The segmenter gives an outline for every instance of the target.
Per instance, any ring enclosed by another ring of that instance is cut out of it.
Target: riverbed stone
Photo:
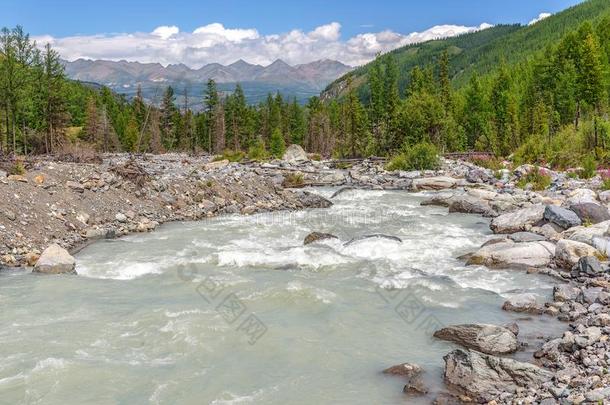
[[[440,339],[457,343],[467,348],[476,350],[483,353],[490,354],[506,354],[511,353],[517,350],[517,339],[515,334],[507,328],[500,326],[488,324],[463,324],[461,325],[453,325],[446,327],[434,332],[433,336]]]
[[[53,274],[62,274],[67,273],[72,274],[76,274],[75,267],[76,261],[69,253],[69,252],[57,244],[51,244],[43,251],[35,265],[33,271],[38,273]]]
[[[554,301],[559,302],[567,302],[576,300],[580,293],[580,289],[572,285],[566,284],[562,284],[554,286],[553,291],[553,297]]]
[[[450,189],[456,187],[457,183],[456,179],[450,177],[440,176],[435,177],[426,177],[422,178],[414,179],[412,184],[415,190],[435,190]]]
[[[593,256],[586,256],[579,259],[577,264],[577,268],[579,275],[583,275],[587,276],[594,277],[598,276],[605,272],[604,268],[597,257]]]
[[[338,237],[332,234],[328,233],[317,232],[313,232],[309,234],[304,238],[304,245],[307,245],[316,242],[329,239],[338,239]]]
[[[545,267],[549,266],[555,254],[555,245],[549,242],[529,242],[517,243],[508,239],[505,241],[484,246],[472,254],[467,263],[469,265],[483,265],[494,268],[502,267],[509,268],[528,268]]]
[[[536,224],[542,221],[544,217],[545,207],[546,206],[538,204],[530,207],[524,208],[516,211],[503,214],[493,219],[490,225],[491,229],[496,233],[513,233],[521,231],[527,231]]]
[[[555,251],[555,262],[559,265],[569,269],[576,265],[581,257],[589,256],[602,257],[603,255],[596,249],[592,246],[584,243],[566,239],[562,239],[557,243]]]
[[[505,393],[514,393],[520,388],[536,388],[552,379],[552,373],[532,364],[520,362],[513,359],[498,357],[469,350],[468,351],[457,349],[444,356],[445,363],[444,378],[446,384],[456,389],[477,402],[487,402],[495,400]]]
[[[420,205],[425,206],[436,206],[449,207],[456,195],[454,192],[448,191],[444,191],[446,192],[441,192],[435,193],[429,197],[421,201]]]
[[[539,314],[543,313],[542,307],[537,303],[536,296],[530,293],[523,293],[511,297],[503,303],[502,309],[506,311]]]
[[[599,204],[592,202],[582,202],[570,206],[570,210],[574,212],[579,218],[583,223],[595,224],[610,220],[610,214],[607,208]]]
[[[448,207],[450,213],[457,212],[457,213],[480,214],[486,216],[494,216],[494,212],[486,201],[480,199],[472,196],[464,196],[454,197],[450,202]]]
[[[544,241],[547,239],[543,236],[532,232],[518,232],[511,234],[507,237],[517,243],[526,242],[533,242]]]
[[[562,237],[572,240],[588,244],[593,246],[593,239],[596,237],[604,237],[608,231],[610,226],[610,221],[605,221],[600,223],[589,226],[581,226],[572,228],[562,232]]]
[[[562,228],[567,229],[572,227],[581,225],[581,221],[577,214],[573,211],[562,207],[551,205],[545,207],[544,218],[548,221],[556,224]]]
[[[408,378],[411,378],[422,373],[423,371],[422,367],[416,364],[412,363],[403,363],[388,368],[382,371],[385,375],[386,374],[401,376]]]

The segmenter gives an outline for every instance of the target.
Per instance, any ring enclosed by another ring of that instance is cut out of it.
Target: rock
[[[517,323],[513,322],[504,325],[502,326],[512,332],[515,336],[518,336],[519,334],[519,327]]]
[[[364,235],[353,238],[344,244],[344,246],[348,246],[354,243],[369,239],[385,239],[397,242],[402,243],[402,239],[399,238],[395,236],[382,234],[371,234],[369,235]]]
[[[17,216],[16,215],[13,211],[6,209],[8,210],[4,210],[3,213],[6,218],[11,221],[15,221]]]
[[[229,160],[225,159],[221,160],[219,160],[210,162],[203,165],[203,169],[206,171],[212,171],[220,169],[225,167],[229,165]]]
[[[605,221],[600,223],[589,226],[581,226],[570,229],[562,232],[562,237],[572,240],[588,244],[593,246],[593,239],[596,237],[604,237],[610,226],[610,221]]]
[[[607,208],[603,206],[596,203],[590,202],[584,202],[571,205],[570,208],[579,218],[583,223],[595,224],[610,220],[610,214]]]
[[[413,186],[415,190],[438,190],[454,188],[457,184],[457,182],[454,178],[448,177],[438,176],[440,177],[430,177],[420,178],[413,180]]]
[[[34,252],[28,252],[25,256],[25,261],[28,266],[33,266],[36,264],[40,257],[40,255]]]
[[[331,201],[317,194],[304,191],[300,190],[296,192],[296,193],[300,201],[304,207],[309,208],[327,208],[333,205]]]
[[[541,314],[543,311],[541,307],[537,303],[535,295],[529,293],[525,293],[514,296],[505,301],[502,307],[502,309],[506,311],[519,312],[529,313],[536,314]]]
[[[446,327],[435,332],[433,336],[437,338],[457,343],[467,348],[476,350],[483,353],[490,354],[507,354],[516,351],[518,346],[515,334],[505,327],[487,324],[464,324],[462,325],[454,325]]]
[[[535,233],[529,232],[517,232],[512,234],[511,234],[507,237],[517,243],[527,242],[531,242],[544,241],[547,239],[543,236]]]
[[[533,228],[531,229],[547,239],[555,240],[560,239],[563,229],[556,225],[551,223],[548,223],[538,228]]]
[[[504,393],[514,393],[521,387],[536,389],[546,382],[550,381],[553,375],[549,372],[532,364],[520,362],[511,359],[498,357],[472,351],[457,349],[444,356],[445,363],[444,378],[446,384],[457,389],[472,399],[479,402],[486,402],[494,400]]]
[[[334,235],[327,233],[316,232],[312,232],[305,237],[304,241],[304,245],[306,245],[319,241],[329,239],[338,239],[338,237]]]
[[[440,193],[435,193],[421,202],[420,205],[425,206],[430,206],[428,205],[436,206],[449,207],[452,201],[455,196],[455,192],[438,192]]]
[[[590,189],[582,188],[580,189],[576,189],[569,193],[567,201],[566,202],[570,205],[578,204],[583,203],[595,203],[597,199],[597,195],[595,191]]]
[[[286,150],[283,155],[282,160],[292,163],[296,163],[305,162],[309,161],[309,158],[306,153],[301,146],[295,144],[291,144]]]
[[[467,172],[466,176],[466,180],[471,183],[486,183],[491,181],[495,178],[494,177],[484,169],[474,169]]]
[[[530,242],[516,243],[511,240],[505,240],[505,241],[485,246],[481,248],[472,255],[467,262],[468,265],[484,265],[488,267],[520,268],[541,267],[545,267],[549,265],[555,255],[555,246],[549,242]]]
[[[28,182],[27,178],[21,175],[10,175],[6,178],[10,181],[15,181],[19,182],[28,183]]]
[[[554,286],[553,291],[553,297],[554,301],[559,302],[563,302],[576,300],[576,299],[580,293],[580,289],[571,285],[563,284]]]
[[[562,239],[557,243],[555,251],[555,260],[557,264],[566,268],[570,269],[575,265],[576,265],[581,257],[588,256],[602,257],[602,254],[595,248],[587,244],[566,239]]]
[[[584,275],[594,277],[598,276],[604,273],[605,271],[597,257],[593,256],[584,256],[586,257],[581,257],[578,261],[577,265],[577,269],[580,275]]]
[[[414,395],[425,395],[428,393],[428,389],[425,384],[421,376],[416,376],[411,378],[409,382],[404,386],[403,391],[405,394]]]
[[[403,376],[407,378],[411,378],[422,373],[423,371],[422,367],[416,364],[410,363],[403,363],[388,368],[382,371],[385,374],[387,374],[399,376]]]
[[[535,224],[542,221],[544,217],[545,207],[544,205],[535,205],[520,210],[500,215],[492,220],[490,227],[496,233],[513,233],[521,231],[527,231]]]
[[[77,212],[76,219],[79,221],[84,224],[88,224],[90,217],[87,213],[81,212],[79,212],[78,214]]]
[[[449,212],[454,213],[452,212],[475,214],[479,214],[488,216],[492,216],[494,214],[493,211],[487,202],[472,196],[462,196],[458,197],[454,197],[449,204]]]
[[[83,193],[84,191],[84,186],[81,184],[77,182],[73,181],[67,181],[66,183],[66,187],[74,191],[79,193]]]
[[[600,201],[604,204],[606,204],[610,203],[610,190],[606,190],[599,193],[598,192],[598,197]]]
[[[581,225],[581,221],[574,211],[561,207],[551,205],[547,205],[545,209],[544,216],[545,219],[552,223],[554,223],[563,228],[567,229],[572,227]]]
[[[49,274],[63,274],[65,273],[76,274],[75,267],[75,260],[67,251],[57,244],[52,244],[44,250],[34,267],[34,272]]]
[[[121,213],[117,213],[115,216],[115,218],[118,222],[123,223],[127,222],[127,216],[125,214]]]

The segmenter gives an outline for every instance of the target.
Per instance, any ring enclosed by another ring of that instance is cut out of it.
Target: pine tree
[[[452,92],[449,71],[449,59],[448,52],[446,49],[441,55],[439,63],[439,75],[440,89],[441,97],[445,112],[446,115],[449,115],[452,111],[453,107]]]
[[[285,151],[286,147],[283,134],[279,128],[275,128],[271,136],[269,144],[269,149],[272,156],[276,158],[281,158]]]
[[[486,150],[491,147],[491,142],[489,138],[489,109],[483,87],[477,74],[476,73],[471,76],[469,85],[466,90],[465,97],[465,101],[463,114],[464,120],[464,127],[467,139],[467,147],[473,150],[480,141]]]

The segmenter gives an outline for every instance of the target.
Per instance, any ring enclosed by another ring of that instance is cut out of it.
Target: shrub
[[[440,163],[438,155],[438,151],[434,145],[426,142],[422,142],[415,145],[408,149],[403,153],[393,157],[386,166],[386,170],[390,171],[401,170],[432,170],[440,168]]]
[[[316,161],[320,161],[322,160],[322,156],[318,153],[314,153],[310,155],[311,160]]]
[[[304,185],[304,177],[302,173],[291,173],[284,177],[283,186],[288,188],[301,187]]]
[[[13,165],[10,170],[10,174],[15,175],[23,175],[27,172],[22,161],[20,160],[15,160],[14,164]]]
[[[536,168],[520,179],[516,186],[523,189],[529,184],[532,186],[532,190],[536,191],[540,191],[548,188],[551,184],[551,177],[543,170],[538,167]]]
[[[586,179],[590,179],[596,175],[597,167],[597,163],[593,155],[589,154],[583,159],[582,164],[583,167],[579,174],[581,178]]]
[[[280,129],[276,128],[273,132],[270,139],[269,146],[270,152],[273,157],[277,158],[281,158],[285,151],[286,147],[284,139]]]
[[[481,156],[479,157],[475,157],[471,159],[471,162],[476,165],[481,167],[495,171],[499,170],[504,169],[504,165],[502,159],[495,157],[489,157]]]
[[[258,161],[267,159],[268,155],[266,150],[265,145],[262,139],[258,139],[254,144],[249,147],[248,152],[248,158],[252,160]]]
[[[239,151],[234,151],[229,149],[225,149],[222,155],[215,156],[213,160],[214,161],[227,160],[231,162],[240,162],[244,157],[245,156],[243,152]]]

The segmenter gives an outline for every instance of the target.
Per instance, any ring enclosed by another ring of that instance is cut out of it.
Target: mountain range
[[[186,88],[188,93],[196,97],[201,95],[201,91],[209,79],[214,79],[218,84],[221,91],[231,92],[236,83],[240,83],[249,102],[254,103],[262,100],[268,93],[277,91],[289,98],[295,97],[301,102],[312,96],[317,95],[331,82],[351,70],[352,68],[340,62],[326,59],[304,64],[292,66],[279,59],[267,66],[251,64],[243,60],[239,60],[229,65],[215,63],[207,64],[198,69],[193,69],[183,64],[172,64],[165,66],[158,63],[78,59],[74,61],[63,61],[68,78],[85,82],[92,82],[107,86],[118,93],[133,96],[140,85],[145,99],[154,102],[166,87],[171,85],[178,94],[182,94]]]

